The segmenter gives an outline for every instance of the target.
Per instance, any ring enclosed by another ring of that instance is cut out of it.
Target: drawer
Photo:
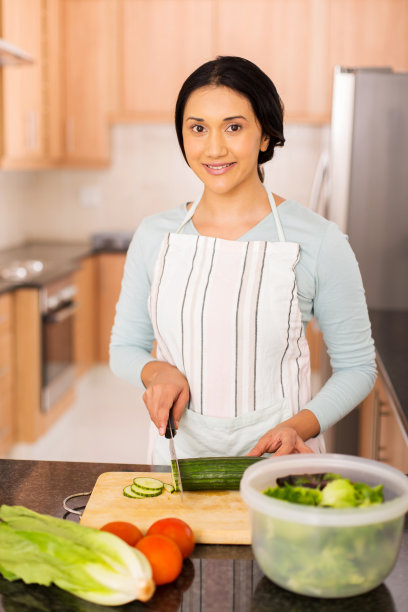
[[[12,309],[13,302],[11,293],[6,293],[0,296],[0,335],[3,331],[7,331],[11,329],[13,321],[12,318],[13,314]]]
[[[13,361],[12,338],[11,332],[0,333],[0,394],[3,394],[11,390],[13,375]]]
[[[13,418],[13,409],[11,393],[2,394],[0,396],[0,457],[4,456],[11,448],[15,440]]]

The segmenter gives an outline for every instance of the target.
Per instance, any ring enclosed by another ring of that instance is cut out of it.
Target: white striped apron
[[[190,398],[180,422],[175,442],[178,457],[235,456],[246,454],[267,431],[301,410],[310,399],[310,359],[298,302],[295,269],[300,253],[299,243],[286,242],[273,195],[267,191],[279,238],[278,242],[256,241],[244,242],[181,233],[194,214],[201,198],[194,202],[176,233],[167,233],[164,238],[155,265],[148,305],[157,345],[157,358],[175,366],[186,376],[190,389]],[[157,429],[152,422],[150,446],[153,464],[169,464],[168,440],[158,435]],[[315,450],[324,450],[322,435],[307,442]]]

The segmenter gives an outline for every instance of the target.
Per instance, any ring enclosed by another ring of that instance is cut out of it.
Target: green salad
[[[391,570],[398,553],[403,517],[387,521],[358,524],[325,525],[317,519],[315,523],[302,522],[300,513],[300,520],[285,519],[262,513],[256,514],[256,527],[253,531],[253,544],[258,562],[263,572],[276,583],[297,593],[319,597],[344,597],[368,591],[378,585]],[[356,508],[356,513],[365,508],[383,503],[383,488],[381,484],[371,487],[367,484],[351,481],[337,473],[295,475],[278,479],[276,486],[264,490],[265,495],[288,502],[318,507],[330,513],[330,508],[345,509]]]
[[[277,479],[277,486],[268,488],[263,492],[267,496],[298,504],[326,507],[339,508],[364,507],[383,503],[383,484],[372,487],[364,483],[351,481],[338,474],[332,473],[291,475]]]

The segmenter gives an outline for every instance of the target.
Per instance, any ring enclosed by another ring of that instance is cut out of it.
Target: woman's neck
[[[193,223],[198,232],[203,235],[235,240],[243,235],[256,225],[271,212],[268,196],[263,184],[259,180],[259,184],[252,188],[242,189],[236,193],[220,194],[205,189],[196,211],[193,216]]]

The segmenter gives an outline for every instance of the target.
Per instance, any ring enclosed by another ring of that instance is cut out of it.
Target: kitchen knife
[[[173,408],[171,408],[169,412],[169,417],[166,429],[165,437],[169,440],[169,446],[170,454],[172,465],[172,472],[174,477],[173,466],[175,463],[177,470],[177,482],[175,482],[177,490],[180,490],[182,504],[184,501],[184,497],[179,465],[174,443],[174,437],[176,433],[173,416]]]

